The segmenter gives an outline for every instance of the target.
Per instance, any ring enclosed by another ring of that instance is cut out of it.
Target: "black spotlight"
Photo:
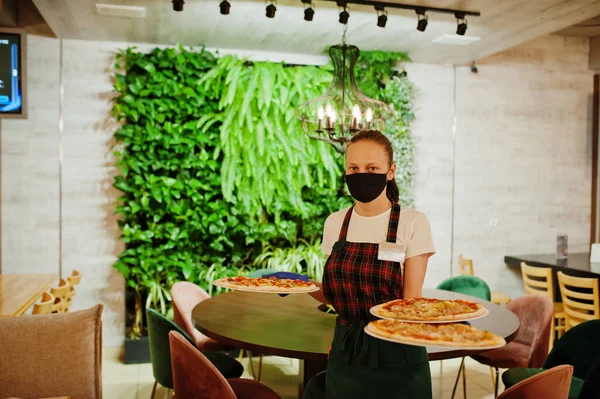
[[[266,8],[266,16],[269,18],[274,18],[275,16],[276,10],[277,10],[275,5],[273,4],[269,4]]]
[[[345,8],[339,15],[339,23],[343,24],[347,24],[348,22],[349,16],[350,16],[348,11]]]
[[[418,31],[423,32],[425,31],[428,24],[428,16],[425,14],[426,10],[424,9],[417,9],[416,12],[418,16],[418,20],[417,29]]]
[[[184,4],[184,0],[173,0],[172,2],[173,6],[173,10],[176,11],[180,12],[183,11]]]
[[[304,20],[307,21],[312,21],[314,16],[315,11],[314,10],[313,8],[306,8],[304,11]]]
[[[465,14],[457,13],[455,15],[457,19],[457,29],[456,34],[461,36],[465,35],[467,28],[467,21],[465,18]]]
[[[230,12],[230,3],[227,1],[225,0],[220,3],[220,13],[223,15],[228,15]]]
[[[377,25],[378,27],[385,28],[387,21],[387,15],[383,14],[382,14],[378,16],[377,21]]]

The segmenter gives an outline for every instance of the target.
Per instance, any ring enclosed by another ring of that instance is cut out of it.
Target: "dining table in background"
[[[23,314],[36,302],[38,298],[52,286],[58,282],[58,275],[54,274],[0,274],[0,317],[7,316],[18,316]]]
[[[197,329],[207,336],[230,346],[247,350],[254,353],[300,359],[300,376],[299,397],[302,397],[302,391],[307,381],[316,374],[326,369],[328,352],[333,338],[336,316],[318,309],[320,304],[307,294],[293,294],[283,297],[272,294],[236,291],[217,295],[198,304],[192,312],[192,318]],[[488,330],[503,337],[508,343],[516,336],[519,326],[519,321],[515,314],[503,307],[474,297],[442,290],[423,289],[423,296],[441,299],[466,299],[481,303],[489,310],[489,315],[469,322],[479,329]],[[429,359],[433,361],[475,355],[486,350],[462,350],[428,347]]]

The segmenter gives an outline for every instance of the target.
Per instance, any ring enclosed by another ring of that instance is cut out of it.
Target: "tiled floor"
[[[103,397],[107,399],[149,399],[154,381],[150,364],[132,365],[124,365],[121,359],[123,351],[119,348],[105,348],[103,352]],[[278,357],[265,357],[264,362],[261,382],[272,388],[284,399],[297,399],[298,367],[298,360]],[[467,398],[472,399],[493,399],[493,387],[489,367],[484,366],[471,359],[467,358]],[[433,399],[449,399],[461,359],[444,360],[442,372],[440,372],[440,361],[431,362],[433,389]],[[155,398],[162,399],[167,397],[167,391],[159,386]],[[457,389],[456,399],[463,399],[462,379]],[[244,378],[251,378],[246,357],[243,362],[245,369]],[[258,366],[258,358],[255,358],[254,366]],[[504,389],[500,381],[499,393]]]

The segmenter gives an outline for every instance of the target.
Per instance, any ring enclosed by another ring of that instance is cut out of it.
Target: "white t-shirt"
[[[424,254],[434,255],[435,251],[429,222],[426,216],[422,213],[412,209],[402,207],[400,215],[397,236],[397,243],[405,255],[405,259]],[[376,216],[369,217],[359,216],[354,208],[350,221],[346,241],[351,242],[381,243],[386,241],[388,227],[391,212],[391,208]],[[339,240],[339,234],[349,207],[332,214],[326,219],[323,236],[322,249],[325,254],[330,255],[334,244]]]

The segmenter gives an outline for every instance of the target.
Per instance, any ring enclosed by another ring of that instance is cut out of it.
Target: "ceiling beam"
[[[18,22],[18,7],[17,0],[0,0],[0,26],[16,27]]]

